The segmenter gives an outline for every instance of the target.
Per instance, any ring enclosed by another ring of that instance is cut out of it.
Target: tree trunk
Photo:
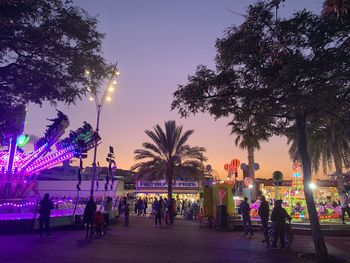
[[[173,187],[173,171],[170,169],[168,169],[167,177],[168,191],[168,200],[170,201],[172,197]]]
[[[313,240],[315,248],[316,258],[317,256],[317,262],[328,262],[328,251],[322,234],[318,217],[314,200],[313,193],[309,185],[311,182],[311,163],[309,154],[307,148],[306,120],[306,116],[305,112],[297,113],[296,120],[298,135],[298,150],[301,157],[303,169],[304,179],[303,181],[304,185],[304,190],[307,206],[311,228]]]
[[[340,143],[339,137],[335,135],[333,139],[332,148],[334,164],[335,165],[337,182],[338,190],[339,194],[343,192],[345,190],[344,183],[344,179],[342,169],[343,164],[342,159]]]
[[[253,186],[255,186],[250,190],[251,194],[251,197],[252,201],[256,201],[257,193],[257,188],[255,185],[255,171],[254,162],[255,164],[254,157],[254,148],[252,147],[248,147],[248,174],[250,178],[251,178],[253,182]]]

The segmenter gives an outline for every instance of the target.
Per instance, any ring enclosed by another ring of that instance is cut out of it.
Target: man
[[[277,249],[277,244],[279,238],[280,241],[281,249],[285,249],[286,242],[285,241],[286,220],[291,221],[292,219],[288,214],[286,210],[282,207],[282,199],[281,201],[280,199],[275,201],[275,204],[271,214],[271,220],[273,224],[273,236],[274,236],[272,245],[273,249]]]
[[[125,220],[124,221],[124,226],[127,227],[129,226],[129,215],[130,213],[129,204],[126,204],[125,210],[124,213]]]
[[[147,215],[148,201],[146,197],[143,202],[144,206],[143,204],[143,215]]]
[[[251,236],[252,235],[253,235],[251,220],[250,215],[250,206],[248,203],[248,198],[246,197],[244,197],[244,202],[243,200],[239,206],[243,221],[243,225],[245,234],[248,235],[249,232]]]
[[[261,202],[259,208],[258,213],[260,217],[263,230],[264,238],[265,236],[264,243],[265,241],[268,248],[270,245],[270,241],[268,237],[268,230],[269,212],[269,204],[266,200],[266,196],[262,195],[260,197]]]
[[[154,212],[155,218],[155,227],[157,227],[157,223],[159,222],[159,226],[161,226],[162,209],[162,208],[159,201],[158,201],[156,197],[153,203],[152,208]]]
[[[110,219],[112,216],[113,199],[112,198],[108,196],[106,199],[105,203],[104,204],[104,221],[106,225],[106,227],[108,227],[110,223]]]
[[[39,220],[40,230],[40,237],[42,237],[43,226],[45,223],[46,233],[48,237],[50,233],[49,232],[50,217],[51,211],[54,207],[54,206],[53,202],[49,199],[49,193],[47,193],[43,196],[45,197],[40,201],[39,215],[40,214]]]
[[[90,196],[90,198],[85,207],[83,218],[83,222],[86,223],[87,227],[86,230],[86,238],[88,238],[89,236],[89,230],[90,232],[90,238],[92,238],[93,232],[94,234],[94,228],[93,230],[95,218],[96,213],[96,209],[97,207],[93,196]]]
[[[141,198],[140,196],[137,202],[137,213],[138,211],[137,215],[141,215],[143,211],[143,202]]]
[[[342,191],[342,193],[340,195],[340,204],[342,212],[341,218],[344,225],[345,223],[345,213],[347,213],[349,218],[350,218],[350,214],[349,201],[348,197],[346,193],[346,191]]]

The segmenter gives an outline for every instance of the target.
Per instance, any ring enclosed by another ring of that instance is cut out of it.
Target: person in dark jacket
[[[152,206],[153,212],[154,210],[155,220],[155,227],[157,227],[157,223],[159,222],[159,226],[161,226],[161,220],[163,213],[162,207],[160,203],[157,199],[158,198],[156,198]]]
[[[270,245],[270,242],[268,236],[268,230],[269,212],[269,204],[266,200],[265,196],[261,194],[260,198],[261,202],[259,208],[258,213],[260,217],[262,226],[263,228],[263,232],[265,239],[263,240],[267,243],[267,247],[271,246]]]
[[[85,222],[87,226],[86,231],[86,236],[88,239],[89,235],[89,229],[90,231],[90,238],[92,237],[93,233],[93,228],[95,219],[96,209],[97,207],[93,196],[90,196],[90,198],[86,205],[84,212],[83,218],[84,224]]]
[[[43,196],[45,197],[40,201],[39,206],[40,204],[39,212],[40,216],[39,216],[40,236],[41,238],[43,230],[43,226],[45,223],[45,227],[47,236],[49,236],[50,232],[50,219],[51,211],[54,207],[54,206],[53,202],[49,199],[49,193],[47,193]]]
[[[127,203],[125,208],[124,215],[125,218],[123,219],[125,219],[124,224],[125,227],[128,227],[129,225],[129,215],[130,213],[129,204]]]
[[[143,202],[143,215],[147,215],[148,202],[146,197]]]
[[[277,244],[279,238],[280,239],[281,249],[285,249],[285,236],[286,220],[292,220],[292,219],[288,214],[286,210],[282,207],[282,200],[275,200],[275,205],[272,211],[271,216],[271,220],[273,224],[273,230],[274,234],[273,243],[273,248],[277,248]]]
[[[239,206],[240,211],[242,216],[243,222],[244,231],[246,235],[249,233],[252,235],[253,235],[251,220],[250,215],[250,206],[248,203],[248,198],[246,197],[244,197],[244,201],[241,202]]]

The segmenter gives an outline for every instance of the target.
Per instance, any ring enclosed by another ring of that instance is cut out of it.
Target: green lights
[[[28,135],[22,134],[18,136],[17,139],[17,146],[22,147],[26,144],[27,144],[30,138],[30,136]]]

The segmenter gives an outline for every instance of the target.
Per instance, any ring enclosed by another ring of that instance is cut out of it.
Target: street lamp
[[[105,101],[111,101],[111,93],[115,90],[115,86],[117,83],[117,79],[120,74],[120,73],[117,68],[117,63],[116,63],[112,72],[111,76],[108,81],[106,86],[105,87],[101,100],[99,100],[98,95],[96,89],[92,89],[94,90],[91,94],[89,100],[95,102],[97,114],[96,131],[98,134],[99,130],[100,114]],[[93,167],[91,179],[90,195],[93,195],[94,191],[94,183],[96,175],[96,166],[97,152],[98,144],[99,143],[95,142],[94,150]],[[86,70],[85,73],[88,77],[90,75],[90,71]]]

